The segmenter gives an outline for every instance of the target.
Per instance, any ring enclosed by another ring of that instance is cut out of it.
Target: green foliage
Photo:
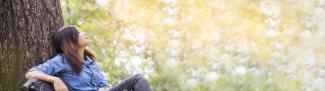
[[[317,0],[306,1],[284,0],[266,1],[268,0],[235,0],[231,1],[227,0],[62,0],[61,4],[66,25],[74,25],[78,26],[80,30],[88,33],[91,38],[92,42],[90,46],[98,55],[98,61],[111,85],[115,84],[124,79],[130,74],[141,73],[147,77],[155,91],[298,91],[305,90],[319,91],[325,89],[324,69],[325,43],[324,39],[325,31],[323,26],[325,18],[320,16],[325,14],[324,2]]]

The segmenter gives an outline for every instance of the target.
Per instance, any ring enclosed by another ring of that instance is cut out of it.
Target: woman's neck
[[[84,58],[84,54],[85,48],[83,47],[82,46],[79,50],[78,54],[80,55],[78,56],[82,58],[80,58],[82,62],[85,62]]]

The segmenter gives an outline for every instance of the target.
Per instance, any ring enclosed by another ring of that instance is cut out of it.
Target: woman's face
[[[87,46],[89,42],[88,38],[84,32],[79,32],[79,35],[78,42],[81,47],[86,47]]]

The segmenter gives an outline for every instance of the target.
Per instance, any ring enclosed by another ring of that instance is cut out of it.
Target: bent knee
[[[145,79],[143,75],[141,74],[136,74],[132,76],[134,77],[132,78],[139,79]]]

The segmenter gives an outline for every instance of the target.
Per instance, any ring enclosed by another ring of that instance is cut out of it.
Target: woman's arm
[[[56,91],[68,91],[68,89],[64,82],[59,78],[54,76],[48,75],[42,72],[36,71],[30,71],[32,72],[28,72],[25,77],[27,78],[25,79],[30,79],[34,77],[41,80],[46,82],[53,83],[55,90]]]
[[[34,77],[47,82],[52,83],[59,78],[56,77],[52,75],[54,75],[65,69],[65,65],[62,62],[62,57],[59,55],[58,55],[53,58],[46,61],[46,62],[33,67],[26,72],[25,77],[27,79],[32,79],[30,78]]]
[[[42,72],[36,71],[33,71],[29,72],[25,75],[26,79],[30,79],[34,77],[41,80],[46,82],[53,83],[54,81],[59,79],[59,78],[54,76],[48,75]]]
[[[67,87],[63,81],[59,78],[55,76],[52,76],[62,71],[66,68],[66,63],[65,65],[62,61],[62,57],[59,55],[58,55],[51,59],[46,61],[46,62],[33,67],[27,71],[25,77],[26,79],[30,79],[34,77],[41,80],[46,82],[53,83],[54,87],[56,91],[66,91],[68,90]]]

